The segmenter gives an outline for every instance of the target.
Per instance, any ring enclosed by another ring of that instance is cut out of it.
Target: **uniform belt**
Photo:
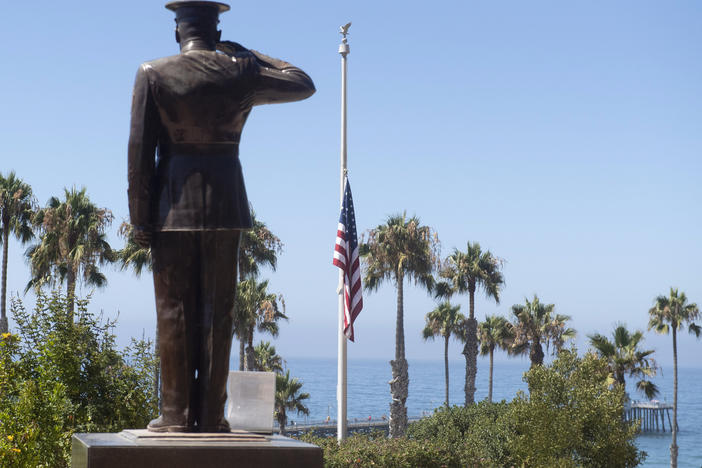
[[[171,143],[167,144],[162,144],[159,148],[159,155],[164,156],[221,156],[238,157],[238,143]]]

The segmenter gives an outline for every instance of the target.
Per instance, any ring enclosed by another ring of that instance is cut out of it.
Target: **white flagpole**
[[[338,319],[339,323],[338,342],[338,372],[337,395],[337,439],[340,443],[347,437],[347,387],[346,383],[347,367],[347,342],[344,333],[344,271],[339,269],[338,306]],[[346,116],[347,56],[350,51],[346,36],[351,22],[339,29],[343,38],[338,50],[342,57],[341,63],[342,69],[341,114],[341,160],[340,183],[340,209],[343,203],[347,163]]]

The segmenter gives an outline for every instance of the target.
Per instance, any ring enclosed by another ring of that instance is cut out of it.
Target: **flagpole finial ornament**
[[[343,35],[342,42],[339,46],[338,52],[345,58],[350,51],[347,39],[348,31],[351,25],[351,21],[339,28],[339,33]]]
[[[348,35],[348,31],[352,23],[350,22],[349,22],[343,26],[340,27],[340,34],[342,34],[344,40],[346,40],[346,36]]]

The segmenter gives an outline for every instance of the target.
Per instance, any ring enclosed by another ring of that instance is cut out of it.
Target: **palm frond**
[[[639,380],[636,385],[636,389],[644,393],[648,399],[652,399],[657,396],[660,392],[657,386],[653,382],[645,380]]]

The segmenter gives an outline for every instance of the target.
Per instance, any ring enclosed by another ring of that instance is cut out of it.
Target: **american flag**
[[[344,305],[344,333],[350,340],[354,341],[353,323],[363,307],[361,287],[359,253],[355,216],[350,185],[347,177],[345,183],[344,197],[339,220],[334,254],[332,263],[344,271],[344,292],[345,298]]]

